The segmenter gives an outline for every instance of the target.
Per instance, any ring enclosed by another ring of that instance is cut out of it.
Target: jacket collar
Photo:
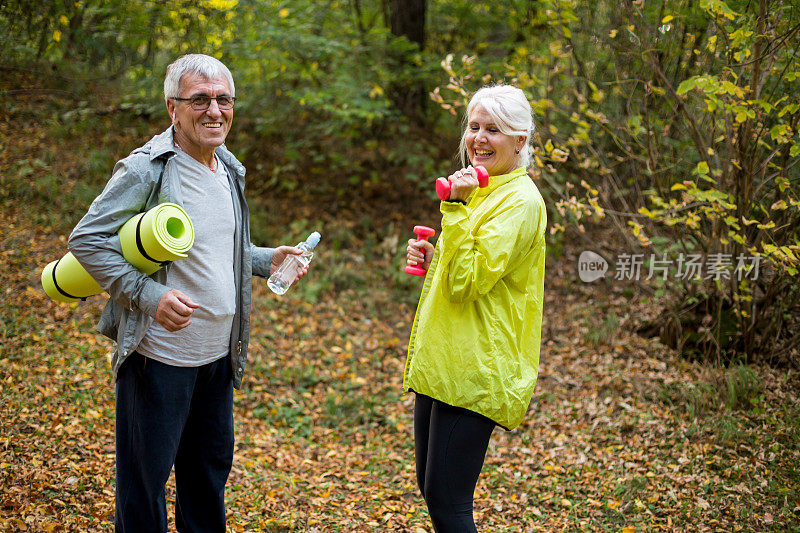
[[[174,127],[170,126],[167,130],[155,136],[149,141],[150,147],[150,160],[153,161],[158,158],[163,157],[166,155],[171,156],[177,153],[173,141],[174,137]]]
[[[245,168],[227,148],[226,148],[224,144],[215,149],[215,153],[221,162],[226,165],[227,168],[235,174],[236,178],[240,180],[244,178],[246,172]]]
[[[477,196],[486,196],[499,187],[521,176],[527,175],[527,169],[524,167],[520,167],[507,174],[494,176],[490,176],[487,187],[476,189],[474,193]]]
[[[170,126],[167,130],[153,137],[150,141],[150,160],[153,161],[160,157],[171,157],[177,153],[174,144],[174,126]],[[244,177],[245,173],[245,168],[227,148],[223,144],[215,149],[215,153],[222,163],[240,179]]]

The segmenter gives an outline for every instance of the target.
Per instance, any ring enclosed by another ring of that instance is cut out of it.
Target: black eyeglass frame
[[[173,100],[180,101],[187,101],[192,109],[199,111],[207,110],[210,106],[212,100],[215,100],[219,109],[226,110],[234,109],[236,97],[224,95],[213,97],[205,95],[196,95],[188,98],[176,97],[169,97]],[[220,98],[229,99],[231,103],[229,107],[221,105],[219,100]],[[206,99],[208,101],[204,106],[199,103]]]

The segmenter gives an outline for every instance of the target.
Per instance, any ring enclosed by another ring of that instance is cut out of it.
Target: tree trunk
[[[390,28],[393,35],[407,37],[409,41],[417,44],[422,50],[424,47],[424,35],[426,4],[427,0],[390,0]]]
[[[409,42],[416,44],[420,52],[424,49],[425,33],[425,17],[427,0],[389,0],[389,23],[391,32],[394,36],[407,38]],[[398,109],[408,116],[421,121],[424,116],[425,105],[427,100],[424,84],[414,74],[407,78],[404,76],[390,88],[389,95]],[[401,71],[411,68],[413,73],[413,53],[406,53],[398,58],[398,66]]]

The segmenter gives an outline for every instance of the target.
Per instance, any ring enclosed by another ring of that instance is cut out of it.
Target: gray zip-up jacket
[[[166,201],[182,205],[180,177],[171,159],[177,154],[173,142],[173,126],[165,130],[116,164],[111,178],[103,191],[92,203],[87,213],[73,230],[68,241],[69,249],[87,271],[111,297],[103,312],[98,327],[99,331],[116,342],[112,360],[112,367],[115,378],[123,362],[136,349],[155,317],[159,300],[170,288],[164,285],[170,264],[148,277],[138,271],[123,258],[118,231],[125,222],[135,215]],[[237,295],[237,311],[234,317],[230,339],[230,346],[234,385],[238,389],[241,385],[247,357],[250,317],[252,276],[268,277],[274,249],[254,246],[250,241],[248,210],[244,195],[245,168],[223,145],[215,150],[218,160],[225,165],[230,180],[236,224],[234,266]]]

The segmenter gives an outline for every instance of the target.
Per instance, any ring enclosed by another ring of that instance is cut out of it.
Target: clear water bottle
[[[287,256],[279,267],[270,277],[267,282],[268,287],[275,293],[281,295],[287,292],[300,270],[309,264],[312,259],[314,254],[313,250],[320,240],[320,233],[315,231],[303,242],[299,243],[296,247],[304,251],[299,255],[291,254]]]

